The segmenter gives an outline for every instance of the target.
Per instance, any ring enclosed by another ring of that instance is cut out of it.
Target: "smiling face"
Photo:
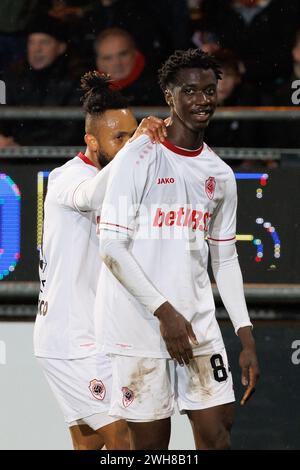
[[[198,68],[184,68],[179,71],[176,77],[176,84],[171,87],[165,92],[166,100],[171,109],[173,118],[181,121],[183,125],[193,131],[199,131],[207,127],[217,105],[217,79],[212,69],[207,70]]]

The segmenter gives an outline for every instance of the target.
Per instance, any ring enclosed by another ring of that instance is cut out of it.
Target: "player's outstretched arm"
[[[97,175],[83,182],[77,187],[73,198],[75,207],[80,211],[84,211],[85,212],[99,209],[103,202],[107,186],[111,166],[111,162],[105,168],[101,169]],[[167,135],[166,127],[168,123],[168,119],[164,120],[153,116],[148,117],[143,119],[136,130],[130,141],[131,142],[135,140],[142,135],[146,135],[150,138],[152,143],[156,143],[163,142]]]
[[[110,172],[111,164],[110,162],[108,165],[101,170],[94,176],[87,179],[80,184],[76,189],[73,196],[73,203],[76,209],[80,211],[85,212],[96,210],[100,208],[103,202],[106,190]]]

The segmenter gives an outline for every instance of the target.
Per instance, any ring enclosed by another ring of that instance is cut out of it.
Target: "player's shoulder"
[[[148,136],[143,135],[126,144],[117,154],[113,161],[114,166],[117,165],[122,165],[129,166],[133,165],[137,168],[137,163],[142,167],[146,167],[155,157],[156,153],[156,149],[155,144],[153,144]]]
[[[203,152],[209,160],[215,167],[218,173],[222,174],[223,178],[226,179],[230,179],[235,178],[234,173],[231,167],[210,147],[205,143],[204,144]]]
[[[82,161],[82,159],[77,156],[67,161],[67,162],[62,165],[56,168],[50,172],[49,177],[48,184],[52,184],[59,179],[64,178],[71,178],[77,175],[89,177],[87,176],[94,176],[96,168],[93,166],[86,163]]]

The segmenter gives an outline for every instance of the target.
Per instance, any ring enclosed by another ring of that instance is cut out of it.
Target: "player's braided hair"
[[[85,113],[94,116],[98,116],[110,109],[121,109],[128,108],[129,105],[127,100],[120,92],[112,90],[109,86],[111,81],[110,77],[106,74],[102,74],[97,71],[91,71],[84,74],[81,79],[81,89],[83,90],[84,94],[81,99]]]
[[[190,49],[186,50],[177,50],[168,58],[159,71],[159,82],[161,87],[164,92],[168,86],[172,84],[176,84],[176,76],[179,71],[184,68],[200,68],[205,70],[212,69],[215,74],[217,79],[221,79],[222,72],[218,63],[214,57],[206,53],[200,49]]]

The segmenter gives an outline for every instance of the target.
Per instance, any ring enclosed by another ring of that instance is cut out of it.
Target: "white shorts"
[[[111,406],[109,415],[135,422],[144,422],[162,419],[169,417],[174,413],[174,405],[176,401],[181,414],[189,410],[201,410],[235,401],[232,378],[225,347],[220,352],[209,355],[195,357],[188,366],[181,367],[171,359],[164,359],[146,358],[112,355],[113,380]]]
[[[66,360],[65,359],[37,358],[42,368],[48,382],[57,400],[64,415],[65,420],[70,427],[75,425],[86,424],[94,430],[100,429],[100,428],[118,420],[118,418],[113,418],[108,415],[111,394],[112,376],[111,359],[102,354],[97,353],[86,358]]]

